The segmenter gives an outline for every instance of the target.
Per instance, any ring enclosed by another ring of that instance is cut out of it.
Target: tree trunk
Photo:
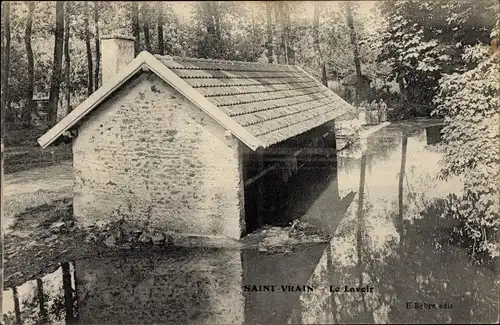
[[[35,7],[35,2],[29,1],[28,4],[28,15],[26,24],[25,35],[24,40],[27,54],[28,66],[27,68],[28,72],[28,84],[26,96],[27,103],[26,108],[24,112],[23,121],[26,127],[31,125],[31,115],[35,110],[33,98],[34,94],[34,60],[32,46],[31,42],[32,36],[32,31],[33,15]]]
[[[283,9],[284,17],[283,23],[284,21],[284,46],[285,50],[286,64],[295,64],[295,55],[291,40],[290,31],[291,27],[290,14],[290,7],[291,3],[290,2],[286,2],[285,1]]]
[[[404,261],[405,256],[405,240],[404,217],[404,182],[406,166],[408,139],[407,135],[403,133],[402,146],[401,163],[400,168],[398,188],[398,219],[396,223],[397,229],[400,239],[398,249],[397,247],[399,258]],[[404,284],[398,284],[399,287],[404,287]]]
[[[279,26],[280,44],[277,49],[278,63],[283,64],[294,64],[294,56],[293,50],[291,46],[290,35],[290,11],[289,4],[283,1],[279,1],[275,3],[275,15],[276,25]]]
[[[326,65],[323,60],[322,67],[322,84],[328,87],[328,81],[326,69]]]
[[[272,3],[270,2],[266,2],[267,25],[267,40],[266,45],[268,62],[272,64],[274,60],[273,55],[273,34],[272,17],[271,12],[272,14]]]
[[[203,57],[215,59],[221,59],[223,55],[224,51],[223,46],[221,39],[220,20],[220,13],[218,8],[218,4],[214,1],[201,1],[200,4],[202,11],[204,15],[204,21],[206,32],[203,41],[199,47],[198,51],[200,56]]]
[[[89,6],[87,1],[84,2],[85,7],[84,20],[85,38],[86,50],[88,71],[87,82],[87,96],[90,96],[92,93],[94,88],[93,85],[93,66],[92,53],[90,41],[89,20]]]
[[[215,31],[216,47],[216,51],[215,51],[217,60],[218,59],[222,59],[224,51],[222,41],[221,25],[220,20],[220,16],[219,3],[216,1],[212,1],[212,13],[214,22]]]
[[[71,281],[70,264],[67,262],[61,264],[62,272],[64,297],[65,313],[65,324],[74,324],[76,320],[74,316],[74,293],[73,289],[71,285]]]
[[[353,48],[354,60],[357,78],[360,79],[362,75],[361,70],[360,60],[356,34],[354,28],[352,12],[352,5],[350,1],[346,1],[346,11],[347,23],[349,31],[351,42]]]
[[[283,26],[283,3],[280,1],[274,3],[275,17],[276,26],[278,31],[277,32],[279,36],[278,46],[276,48],[276,52],[278,64],[281,64],[285,63],[284,39]]]
[[[404,194],[404,186],[403,188],[404,183],[406,164],[407,145],[408,139],[406,135],[403,135],[402,144],[402,150],[400,170],[399,176],[398,191],[398,205],[399,209],[398,230],[401,238],[403,238],[403,229],[404,207],[404,200],[403,202]]]
[[[19,298],[18,292],[16,287],[12,287],[13,292],[14,308],[15,317],[16,321],[16,325],[20,325],[22,324],[20,307]]]
[[[256,50],[258,50],[260,43],[260,39],[257,39],[256,30],[256,20],[254,7],[254,3],[250,2],[249,4],[250,8],[251,22],[251,43],[252,47],[250,53],[250,61],[257,61],[258,57],[256,54]]]
[[[1,134],[2,142],[4,135],[5,131],[4,123],[8,110],[9,103],[8,96],[8,88],[10,65],[10,45],[11,41],[10,10],[10,1],[3,2],[3,8],[4,34],[3,32],[5,41],[3,45],[2,75],[1,100]]]
[[[320,16],[319,11],[319,3],[317,0],[314,4],[313,21],[313,31],[312,29],[313,35],[313,45],[314,49],[317,59],[318,66],[320,66],[321,62],[320,53],[321,53],[320,49],[319,32],[319,20]]]
[[[52,75],[49,95],[50,115],[52,124],[55,124],[57,121],[57,114],[58,108],[60,87],[62,79],[62,59],[63,53],[64,31],[64,2],[60,1],[56,1],[56,17],[55,40],[53,63],[53,70]]]
[[[149,23],[150,15],[150,8],[148,3],[144,2],[142,6],[142,10],[143,26],[144,36],[145,40],[146,50],[151,53],[152,51],[150,36],[150,21]]]
[[[36,279],[37,285],[37,295],[39,304],[40,312],[40,316],[42,323],[42,324],[46,324],[48,321],[48,315],[46,307],[45,299],[45,295],[43,289],[43,283],[41,279]]]
[[[314,48],[316,53],[317,61],[318,66],[321,71],[322,79],[322,85],[328,86],[326,71],[326,66],[323,60],[322,54],[320,46],[319,32],[319,28],[320,10],[319,6],[320,2],[316,1],[314,7],[313,28]]]
[[[70,17],[72,2],[68,1],[65,8],[65,17],[64,40],[64,47],[65,69],[65,92],[66,110],[66,114],[70,112],[71,87],[70,83],[71,81],[70,75],[71,71],[70,66],[69,44],[70,36]]]
[[[160,55],[164,55],[165,49],[164,43],[163,28],[164,23],[163,10],[163,5],[162,1],[157,3],[158,7],[157,9],[158,11],[157,25],[158,43],[158,52]]]
[[[95,30],[95,62],[94,83],[94,88],[96,91],[99,87],[100,65],[100,48],[99,21],[99,1],[94,1],[94,7],[93,14]]]
[[[357,268],[359,280],[359,285],[360,287],[364,286],[363,277],[363,271],[365,263],[363,261],[363,256],[362,252],[363,248],[363,236],[365,224],[364,215],[364,199],[366,172],[366,156],[363,152],[361,159],[360,182],[358,196],[357,226],[356,241],[357,245],[356,249],[357,253]],[[368,306],[366,302],[365,296],[363,293],[361,296],[364,310],[364,315],[368,315]]]
[[[327,256],[327,275],[328,283],[335,283],[336,280],[337,282],[336,276],[336,272],[338,272],[338,270],[333,265],[332,249],[330,245],[334,245],[331,243],[329,243],[326,250]],[[329,298],[330,302],[329,307],[329,311],[332,316],[332,323],[335,324],[340,324],[340,322],[338,318],[337,306],[337,302],[335,300],[336,296],[334,293],[330,293],[330,297]]]
[[[135,0],[132,3],[132,22],[133,32],[135,40],[134,47],[135,56],[139,55],[140,49],[140,32],[139,17],[139,13],[138,4]]]
[[[404,104],[406,100],[405,89],[404,81],[404,77],[400,75],[397,79],[398,81],[399,90],[400,94],[400,109],[403,110],[405,105]]]

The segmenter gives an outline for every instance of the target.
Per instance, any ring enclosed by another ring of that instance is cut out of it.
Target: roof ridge
[[[240,64],[259,65],[263,65],[283,67],[299,67],[298,65],[282,64],[263,62],[240,61],[236,60],[213,59],[205,58],[199,58],[183,56],[177,56],[163,55],[155,54],[154,57],[161,59],[166,59],[175,61],[178,60],[182,60],[194,62],[220,63],[233,64]]]

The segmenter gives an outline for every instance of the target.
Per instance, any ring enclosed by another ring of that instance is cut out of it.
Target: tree
[[[164,23],[163,10],[163,3],[158,1],[157,6],[158,13],[157,20],[157,24],[158,44],[158,52],[160,55],[164,55],[165,49],[164,41],[163,28]]]
[[[328,83],[326,71],[326,66],[322,56],[320,45],[319,29],[320,13],[320,2],[316,1],[314,5],[313,28],[314,46],[317,59],[318,66],[321,71],[322,81],[323,85],[328,86]]]
[[[274,60],[273,57],[273,34],[272,13],[272,3],[270,2],[266,2],[266,13],[267,37],[266,46],[268,62],[272,64]]]
[[[65,73],[65,91],[66,111],[66,115],[70,110],[71,88],[71,65],[69,45],[70,41],[70,21],[71,9],[72,3],[68,1],[65,5],[65,14],[64,37],[64,51]]]
[[[456,175],[462,176],[464,180],[464,189],[461,196],[453,198],[446,214],[460,221],[462,226],[456,228],[456,233],[468,249],[473,258],[479,262],[498,258],[500,249],[497,238],[500,225],[500,199],[498,184],[500,156],[500,149],[498,145],[500,138],[498,123],[500,119],[500,110],[498,106],[498,95],[500,91],[499,77],[500,53],[496,51],[491,55],[489,45],[477,45],[466,49],[463,59],[474,67],[463,73],[457,72],[443,76],[440,81],[440,88],[435,98],[437,108],[433,113],[445,116],[445,125],[442,131],[445,151],[441,176],[445,178]],[[499,25],[492,36],[497,40],[500,33]]]
[[[62,57],[63,53],[64,21],[64,2],[58,1],[56,4],[56,16],[55,39],[53,62],[53,68],[51,80],[49,96],[50,108],[50,116],[52,124],[55,124],[57,121],[57,115],[59,98],[60,86],[62,79]]]
[[[256,44],[259,42],[259,38],[257,34],[258,33],[257,30],[255,12],[254,3],[252,2],[249,3],[250,11],[250,16],[251,20],[250,21],[251,23],[249,27],[250,27],[250,32],[249,30],[250,38],[250,43],[252,44]]]
[[[345,4],[345,8],[346,20],[348,28],[351,45],[353,52],[354,63],[356,75],[356,105],[364,101],[369,100],[369,83],[366,78],[362,73],[361,68],[361,63],[360,59],[358,39],[354,26],[353,14],[353,10],[352,3],[348,0]]]
[[[226,8],[229,18],[226,18],[222,25],[225,31],[225,35],[222,40],[225,48],[224,58],[234,60],[247,61],[254,62],[264,58],[266,46],[265,38],[267,37],[265,29],[266,20],[264,12],[267,5],[266,3],[247,2],[239,7],[234,6]]]
[[[139,55],[140,49],[140,32],[139,15],[139,11],[138,4],[135,0],[131,3],[132,17],[132,23],[133,35],[135,39],[134,48],[135,56]]]
[[[487,43],[489,39],[489,33],[495,24],[494,12],[498,9],[498,4],[492,0],[479,0],[469,3],[457,0],[425,0],[419,1],[409,0],[407,1],[385,1],[380,3],[380,9],[387,24],[387,29],[382,40],[382,51],[379,57],[380,61],[389,63],[390,71],[389,79],[398,81],[401,97],[401,104],[405,107],[406,115],[427,115],[435,108],[433,98],[439,90],[439,79],[445,74],[466,70],[468,65],[461,56],[466,46],[470,46],[478,43]]]
[[[298,29],[299,24],[297,22],[294,27],[291,22],[292,13],[296,11],[298,4],[288,1],[278,1],[274,3],[274,12],[276,28],[276,32],[278,40],[277,45],[275,49],[278,63],[283,64],[295,64],[295,52],[294,45],[296,41],[295,29]]]
[[[144,2],[142,6],[142,14],[144,37],[145,41],[146,49],[148,52],[152,52],[151,40],[150,33],[150,23],[149,21],[151,16],[150,13],[150,6],[148,2]]]
[[[94,84],[94,88],[96,91],[99,87],[100,64],[100,52],[99,19],[99,9],[100,11],[99,1],[94,1],[93,16],[94,20],[95,32],[94,39],[95,37],[95,61]]]
[[[345,4],[347,24],[348,26],[350,38],[354,56],[354,60],[356,73],[357,78],[360,79],[362,76],[360,60],[358,45],[356,34],[354,28],[353,18],[352,11],[352,5],[350,1],[347,1]]]
[[[203,27],[203,36],[199,39],[197,49],[197,56],[204,58],[223,59],[226,49],[222,39],[221,14],[221,4],[217,1],[204,1],[198,3],[197,13],[200,18],[202,29]]]
[[[89,6],[88,2],[84,2],[85,9],[84,16],[85,43],[86,47],[87,65],[87,96],[90,96],[94,90],[93,83],[93,62],[91,45],[90,41],[89,18]]]
[[[33,15],[35,8],[35,2],[30,1],[27,2],[28,8],[28,15],[26,23],[25,34],[24,40],[26,49],[28,64],[28,82],[26,94],[26,108],[24,111],[24,115],[23,120],[26,126],[29,126],[31,123],[31,115],[35,110],[33,98],[34,94],[34,61],[32,45],[32,33]]]
[[[285,16],[284,2],[279,1],[275,3],[275,20],[279,30],[279,42],[277,48],[277,59],[279,64],[288,64],[288,52],[287,54],[288,44],[287,34],[285,31],[285,20],[284,16]]]
[[[295,53],[292,45],[291,28],[291,8],[292,2],[283,2],[283,18],[282,22],[283,28],[283,45],[285,53],[286,64],[295,64]]]
[[[2,142],[5,128],[4,121],[8,110],[9,84],[10,60],[11,27],[10,24],[10,1],[3,2],[3,8],[4,36],[2,39],[3,43],[2,60],[2,85],[1,108],[2,112],[1,117],[1,122]],[[3,152],[2,155],[3,158]]]
[[[444,54],[437,41],[432,36],[431,28],[427,27],[425,20],[431,21],[430,17],[439,9],[426,2],[405,1],[396,3],[384,2],[381,6],[381,10],[388,22],[388,29],[383,40],[383,50],[379,59],[388,62],[391,67],[390,79],[394,80],[398,83],[400,96],[400,106],[402,110],[406,110],[405,116],[416,115],[414,103],[431,103],[432,96],[425,96],[435,92],[439,75],[440,65],[437,58]]]

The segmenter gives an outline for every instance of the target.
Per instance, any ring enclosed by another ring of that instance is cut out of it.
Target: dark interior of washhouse
[[[301,216],[313,198],[314,194],[310,188],[325,185],[336,169],[337,159],[336,151],[335,130],[333,123],[327,123],[311,130],[262,150],[254,152],[250,151],[244,155],[243,170],[245,185],[244,189],[246,233],[250,233],[267,225],[272,226],[286,226]]]

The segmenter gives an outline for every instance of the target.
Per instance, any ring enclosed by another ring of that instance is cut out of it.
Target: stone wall
[[[119,90],[84,121],[73,144],[75,178],[74,209],[75,216],[82,226],[103,225],[112,221],[123,219],[140,228],[164,230],[194,235],[223,236],[239,238],[244,230],[243,191],[241,172],[241,144],[232,136],[228,136],[223,128],[153,73],[144,73]]]

